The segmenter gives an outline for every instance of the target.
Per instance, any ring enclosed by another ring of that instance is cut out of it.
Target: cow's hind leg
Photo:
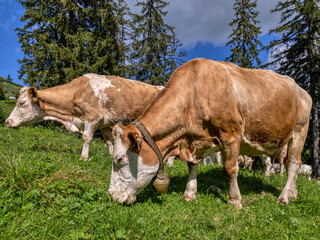
[[[242,200],[240,192],[237,181],[238,171],[239,171],[238,160],[239,153],[240,147],[240,137],[235,135],[236,134],[229,135],[229,137],[226,133],[224,137],[223,135],[221,139],[222,141],[223,147],[224,167],[224,171],[227,178],[229,182],[230,187],[229,194],[230,198],[229,203],[230,204],[239,209],[241,209],[242,208],[241,201]]]
[[[87,160],[89,156],[89,147],[91,140],[92,142],[93,135],[97,128],[97,124],[95,123],[86,123],[84,129],[82,137],[83,139],[83,146],[81,155],[81,159]]]
[[[301,154],[307,134],[308,128],[308,124],[305,125],[305,126],[299,129],[301,131],[295,131],[292,138],[289,143],[288,148],[288,158],[286,164],[287,175],[287,179],[286,184],[277,201],[277,203],[283,203],[288,204],[291,199],[297,197],[298,193],[296,185],[296,180],[301,162]]]
[[[186,189],[183,195],[184,199],[187,201],[196,199],[197,185],[197,174],[198,164],[196,164],[188,162],[189,173],[187,187],[186,185]]]

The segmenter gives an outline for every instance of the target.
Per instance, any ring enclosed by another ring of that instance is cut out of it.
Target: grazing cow
[[[308,179],[311,180],[312,168],[312,166],[310,165],[302,164],[299,168],[298,174],[300,175],[304,175],[308,176]],[[272,174],[281,173],[279,174],[286,172],[285,168],[282,169],[282,168],[281,164],[272,164],[271,168],[270,169],[270,173]]]
[[[313,171],[312,166],[310,165],[302,164],[299,169],[299,170],[298,174],[305,175],[307,175],[309,180],[311,180],[311,175]]]
[[[16,128],[23,126],[33,124],[45,120],[55,120],[65,125],[66,129],[75,132],[80,132],[83,136],[83,146],[81,156],[84,160],[88,158],[89,150],[89,145],[96,130],[100,129],[112,155],[113,147],[110,127],[119,122],[134,120],[140,115],[151,101],[163,87],[149,85],[144,83],[115,76],[106,76],[90,73],[77,78],[66,84],[42,90],[38,90],[33,87],[25,87],[20,90],[20,96],[14,109],[8,118],[5,122],[8,127]]]
[[[266,169],[265,174],[265,176],[270,176],[271,171],[275,171],[275,169],[272,169],[272,167],[274,163],[274,158],[271,158],[265,155],[260,155],[262,156],[259,156],[262,162]],[[239,155],[238,159],[238,163],[244,165],[244,169],[252,170],[252,165],[254,161],[252,158],[245,155]],[[284,160],[287,154],[287,144],[282,150],[280,154],[280,164],[279,171],[280,169],[280,174],[282,177],[284,170]],[[301,164],[301,159],[299,159],[298,163]],[[273,167],[276,168],[277,168],[277,166]]]
[[[267,167],[265,175],[268,176],[270,176],[270,174],[280,173],[281,176],[283,176],[283,174],[285,171],[285,169],[283,161],[284,161],[283,158],[280,158],[280,162],[278,163],[274,163],[274,159],[270,159],[268,162],[267,164],[266,162]],[[301,164],[299,159],[299,165]]]
[[[110,186],[108,191],[112,198],[120,203],[130,204],[134,202],[138,193],[151,181],[159,183],[166,178],[161,161],[178,148],[180,152],[180,160],[188,161],[189,171],[189,177],[184,197],[188,199],[194,199],[197,187],[196,174],[198,159],[202,159],[209,152],[221,151],[224,159],[224,170],[230,186],[229,193],[230,198],[229,203],[236,207],[241,208],[241,196],[237,181],[238,169],[238,155],[257,156],[265,155],[277,158],[288,143],[288,175],[286,185],[276,202],[288,204],[291,199],[297,197],[296,178],[299,168],[299,161],[301,153],[307,134],[312,100],[308,93],[297,85],[293,79],[267,70],[245,69],[239,67],[232,63],[220,62],[204,59],[195,59],[186,63],[175,70],[164,89],[148,107],[140,117],[126,127],[119,123],[114,127],[115,141],[113,156],[113,163]]]
[[[239,155],[238,160],[239,165],[243,165],[244,170],[245,169],[248,169],[250,172],[252,169],[252,165],[254,161],[254,159],[252,159],[252,158],[245,155]]]

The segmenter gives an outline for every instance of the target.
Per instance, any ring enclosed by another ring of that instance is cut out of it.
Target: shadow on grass
[[[217,198],[226,203],[229,197],[225,198],[228,196],[229,184],[225,176],[222,168],[214,168],[207,171],[202,172],[198,173],[197,181],[198,185],[197,190],[198,194],[213,194]],[[249,173],[248,171],[240,170],[245,172],[239,172],[238,183],[242,197],[252,194],[270,193],[277,197],[280,195],[280,192],[275,186],[271,185],[265,181],[263,181],[264,176],[259,173],[255,172]],[[168,190],[168,194],[176,193],[181,194],[181,199],[185,190],[188,178],[187,174],[183,176],[176,176],[170,177],[170,185]],[[154,203],[158,203],[160,204],[163,202],[159,195],[155,194],[154,190],[151,184],[150,183],[146,189],[143,192],[137,196],[137,202],[145,202],[150,200]]]

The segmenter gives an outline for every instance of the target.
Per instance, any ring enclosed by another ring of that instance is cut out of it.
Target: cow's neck
[[[158,99],[154,102],[152,104],[139,119],[141,123],[143,123],[157,144],[161,151],[165,155],[170,151],[169,146],[171,146],[182,137],[186,134],[187,130],[186,115],[189,115],[186,111],[186,105],[189,104],[185,101],[180,102],[175,99],[174,95],[167,92],[166,94],[161,94]],[[181,95],[181,100],[183,97]]]
[[[70,121],[73,115],[72,104],[72,99],[74,94],[71,88],[66,89],[63,84],[62,86],[59,86],[42,90],[38,90],[38,94],[39,104],[41,109],[44,114],[45,120],[49,120],[66,121]]]

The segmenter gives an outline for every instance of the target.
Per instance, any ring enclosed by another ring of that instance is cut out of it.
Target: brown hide
[[[14,109],[5,123],[9,127],[17,128],[45,120],[55,120],[65,125],[67,130],[83,133],[83,146],[81,156],[84,159],[88,159],[89,145],[95,131],[100,129],[104,139],[109,148],[109,152],[112,154],[113,148],[111,132],[109,127],[119,122],[127,123],[137,118],[156,96],[162,87],[149,85],[144,83],[115,76],[106,76],[89,73],[73,80],[66,84],[42,90],[38,90],[33,87],[25,87],[20,90],[21,94]]]
[[[107,88],[105,92],[107,96],[107,100],[105,104],[99,101],[99,100],[95,95],[86,76],[82,76],[66,84],[59,86],[43,90],[37,90],[41,108],[45,114],[50,115],[69,121],[76,117],[84,121],[92,122],[100,118],[99,117],[104,116],[108,126],[115,124],[117,122],[127,120],[133,120],[143,113],[143,111],[152,99],[155,97],[159,90],[159,86],[153,86],[136,81],[114,76],[105,76],[110,80],[113,87]],[[105,116],[104,112],[106,111],[112,111],[112,115]],[[103,121],[99,126],[104,127]]]
[[[39,98],[40,106],[43,112],[47,115],[54,116],[60,119],[67,121],[72,121],[74,117],[78,117],[82,120],[93,121],[98,118],[98,116],[102,114],[102,110],[99,104],[98,100],[95,96],[92,89],[89,84],[87,77],[82,76],[66,84],[59,86],[42,90],[37,90]]]
[[[201,158],[204,150],[214,145],[222,143],[226,145],[241,141],[240,153],[250,156],[265,154],[278,157],[282,149],[292,136],[294,130],[298,122],[308,123],[308,113],[311,100],[307,93],[298,86],[291,78],[277,74],[271,71],[246,69],[239,67],[232,63],[218,62],[205,59],[195,59],[178,68],[172,75],[165,88],[139,119],[146,127],[153,137],[164,154],[178,146],[179,139],[187,137],[189,144],[189,152],[196,150],[196,157]],[[237,155],[237,152],[232,152],[231,155]]]
[[[299,168],[299,161],[308,130],[309,117],[312,101],[309,95],[290,78],[265,70],[257,70],[240,68],[234,64],[203,59],[195,59],[184,64],[174,72],[164,89],[139,118],[139,122],[143,124],[155,141],[163,156],[171,154],[179,155],[182,160],[188,161],[189,171],[188,183],[184,195],[185,200],[195,199],[197,185],[196,181],[197,159],[203,159],[210,152],[221,151],[224,159],[224,171],[229,183],[229,203],[238,208],[242,208],[242,199],[238,185],[237,179],[239,167],[237,159],[240,153],[249,156],[266,155],[272,157],[282,157],[287,151],[288,165],[288,176],[286,184],[277,201],[279,203],[288,204],[291,199],[297,197],[296,178]],[[148,183],[150,172],[143,170],[139,172],[140,180],[133,177],[131,181],[124,182],[121,176],[121,171],[128,173],[128,168],[113,169],[114,177],[110,186],[110,193],[114,199],[119,199],[117,189],[122,189],[120,193],[128,195],[120,201],[132,202],[138,192],[135,184],[139,185],[139,190]],[[151,171],[155,171],[158,161],[155,152],[142,140],[141,149],[137,153],[142,160],[141,169],[147,168]],[[129,129],[131,135],[139,134],[138,129],[131,124],[126,127],[119,127],[124,133],[122,143],[127,139]],[[118,148],[120,155],[127,156],[130,165],[130,157],[123,148]]]

